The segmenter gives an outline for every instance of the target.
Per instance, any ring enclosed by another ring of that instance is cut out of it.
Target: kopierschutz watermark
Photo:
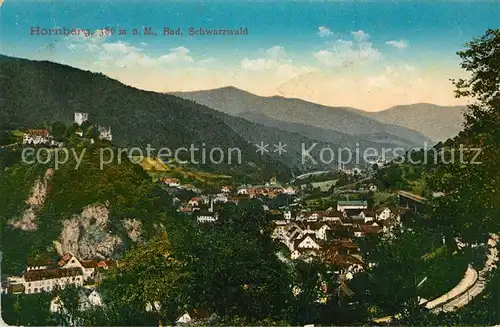
[[[416,165],[421,164],[439,163],[448,164],[458,163],[465,164],[482,164],[479,160],[482,152],[482,148],[469,148],[460,143],[458,150],[455,148],[444,148],[440,149],[430,146],[425,142],[422,148],[415,147],[410,149],[401,147],[391,148],[376,148],[370,147],[361,149],[358,142],[354,148],[346,147],[335,149],[331,147],[327,147],[317,148],[318,143],[302,144],[301,155],[301,164],[328,165],[337,163],[341,167],[348,165],[359,165],[365,163],[371,163],[391,161],[398,164],[407,163]],[[423,153],[415,159],[414,156],[419,153]]]

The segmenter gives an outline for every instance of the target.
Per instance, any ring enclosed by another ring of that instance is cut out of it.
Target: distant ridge
[[[368,113],[368,116],[388,124],[393,124],[414,129],[425,135],[436,142],[444,141],[457,135],[460,130],[462,130],[465,120],[464,116],[465,106],[442,106],[426,103],[418,103],[416,104],[395,106],[381,112]]]
[[[463,112],[466,106],[442,106],[426,103],[421,103],[395,106],[379,112],[369,112],[350,107],[330,107],[295,98],[288,98],[277,96],[262,97],[232,86],[227,86],[221,88],[188,92],[177,92],[171,93],[180,97],[191,100],[231,115],[239,116],[250,113],[260,114],[279,121],[308,125],[352,135],[361,135],[365,138],[369,135],[373,135],[374,139],[368,140],[377,142],[377,135],[391,135],[400,140],[405,139],[407,144],[419,145],[424,142],[435,143],[456,136],[461,129],[464,121]]]

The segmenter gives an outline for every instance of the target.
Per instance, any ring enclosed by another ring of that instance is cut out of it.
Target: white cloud
[[[82,33],[71,35],[65,37],[65,41],[68,43],[67,47],[71,50],[76,50],[76,51],[80,50],[92,52],[97,52],[102,44],[104,43],[108,36],[103,33],[101,29],[96,30],[93,32],[90,31],[90,34],[85,34],[84,31],[89,31],[84,29],[79,29]]]
[[[372,43],[368,41],[369,35],[362,30],[350,32],[354,40],[349,40],[339,39],[334,42],[330,48],[318,51],[314,53],[314,57],[323,65],[332,67],[353,66],[368,61],[374,61],[380,59],[382,55],[379,50],[373,47]]]
[[[408,48],[409,44],[410,43],[406,40],[398,40],[400,41],[394,40],[390,40],[392,41],[388,41],[385,43],[396,48],[400,49],[404,49]]]
[[[190,50],[185,47],[181,46],[179,47],[170,49],[170,53],[163,55],[162,56],[158,58],[161,62],[172,63],[193,62],[193,58],[189,55]]]
[[[295,64],[282,46],[273,46],[265,51],[262,57],[253,59],[245,58],[240,62],[241,69],[239,73],[233,76],[233,84],[242,86],[252,84],[252,88],[259,94],[265,94],[272,90],[278,91],[280,87],[283,83],[287,83],[314,70],[311,68]]]
[[[359,31],[352,31],[351,33],[354,39],[359,42],[363,42],[367,41],[370,37],[369,34],[368,34],[362,30],[357,30]]]
[[[103,42],[102,47],[106,52],[111,53],[120,53],[125,54],[137,52],[143,51],[142,50],[125,42],[119,41],[118,42],[110,43],[104,43]]]
[[[283,46],[274,46],[266,50],[266,55],[269,57],[274,59],[287,58],[287,54]]]
[[[332,36],[334,33],[327,27],[323,26],[319,26],[318,28],[318,32],[317,34],[321,37],[325,37]]]
[[[292,63],[285,50],[282,46],[273,46],[265,51],[264,57],[254,59],[244,58],[241,62],[241,69],[248,71],[255,71],[276,70],[282,65]]]
[[[92,58],[94,64],[100,67],[128,67],[132,66],[145,67],[157,67],[163,65],[190,63],[195,61],[190,54],[190,50],[183,46],[172,48],[165,54],[158,56],[152,56],[147,54],[142,47],[146,47],[148,43],[140,42],[141,48],[124,41],[107,42],[108,36],[100,30],[97,30],[87,37],[83,34],[71,35],[65,38],[67,44],[67,48],[73,51],[81,51],[89,53],[89,57]]]

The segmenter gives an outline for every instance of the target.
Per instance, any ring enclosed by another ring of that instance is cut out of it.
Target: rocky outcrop
[[[143,240],[141,240],[142,225],[141,221],[140,221],[136,219],[127,219],[123,221],[123,225],[126,231],[128,236],[131,240],[135,242],[139,242]]]
[[[61,249],[62,253],[69,252],[84,260],[91,259],[106,259],[111,258],[119,254],[123,249],[123,243],[119,236],[114,235],[110,232],[108,227],[109,217],[109,211],[107,207],[103,205],[94,205],[84,208],[81,214],[75,216],[71,219],[63,222],[63,228],[60,239]]]
[[[54,173],[53,169],[48,169],[45,174],[43,178],[36,180],[31,190],[30,195],[26,201],[27,208],[22,212],[20,219],[11,219],[8,223],[11,227],[27,231],[33,231],[37,229],[37,225],[36,221],[38,212],[43,208],[46,199],[48,188],[48,183]]]

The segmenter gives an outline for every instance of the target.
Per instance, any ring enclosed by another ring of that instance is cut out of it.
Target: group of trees
[[[451,263],[439,270],[449,271],[445,278],[453,279],[455,268],[453,263],[461,256],[470,262],[484,257],[484,251],[476,253],[469,248],[458,250],[456,239],[469,245],[486,243],[489,233],[500,233],[500,166],[497,161],[500,156],[500,29],[486,31],[485,35],[468,43],[466,49],[458,53],[462,59],[462,67],[470,74],[470,78],[454,81],[457,97],[469,97],[477,102],[468,107],[464,129],[455,139],[445,142],[446,150],[475,149],[463,152],[463,160],[457,155],[455,161],[432,163],[432,169],[425,168],[428,191],[444,191],[445,196],[429,200],[429,210],[415,217],[420,222],[409,229],[394,232],[393,237],[369,240],[362,246],[366,259],[378,263],[375,267],[355,279],[352,288],[367,291],[357,293],[362,295],[360,300],[380,310],[379,314],[398,316],[394,323],[400,325],[460,325],[464,324],[493,325],[500,323],[500,310],[498,304],[500,289],[498,272],[494,272],[487,281],[486,290],[464,308],[452,313],[444,313],[436,316],[422,310],[418,303],[419,285],[426,287],[435,280],[440,272],[426,269],[426,263],[434,257],[441,257]],[[402,167],[396,166],[377,171],[376,176],[387,188],[402,188],[404,182]],[[481,149],[480,156],[476,158],[477,149]],[[471,163],[473,159],[481,164]],[[424,277],[429,278],[421,284]]]
[[[382,169],[377,169],[374,175],[374,179],[378,188],[381,190],[406,190],[410,188],[410,186],[407,180],[404,175],[404,170],[400,165],[394,164],[390,164]]]
[[[78,314],[85,325],[139,325],[172,324],[187,310],[205,312],[210,325],[298,325],[310,323],[323,323],[334,324],[363,319],[363,313],[350,306],[342,307],[337,291],[335,268],[320,260],[312,263],[282,261],[277,254],[281,248],[269,237],[272,230],[271,217],[264,212],[260,200],[243,202],[240,206],[227,206],[220,214],[219,220],[215,224],[201,225],[185,217],[168,216],[163,219],[165,231],[128,251],[119,263],[119,267],[109,271],[99,289],[103,296],[106,307]],[[324,296],[325,302],[317,302]],[[151,308],[150,312],[146,312],[145,307]]]

